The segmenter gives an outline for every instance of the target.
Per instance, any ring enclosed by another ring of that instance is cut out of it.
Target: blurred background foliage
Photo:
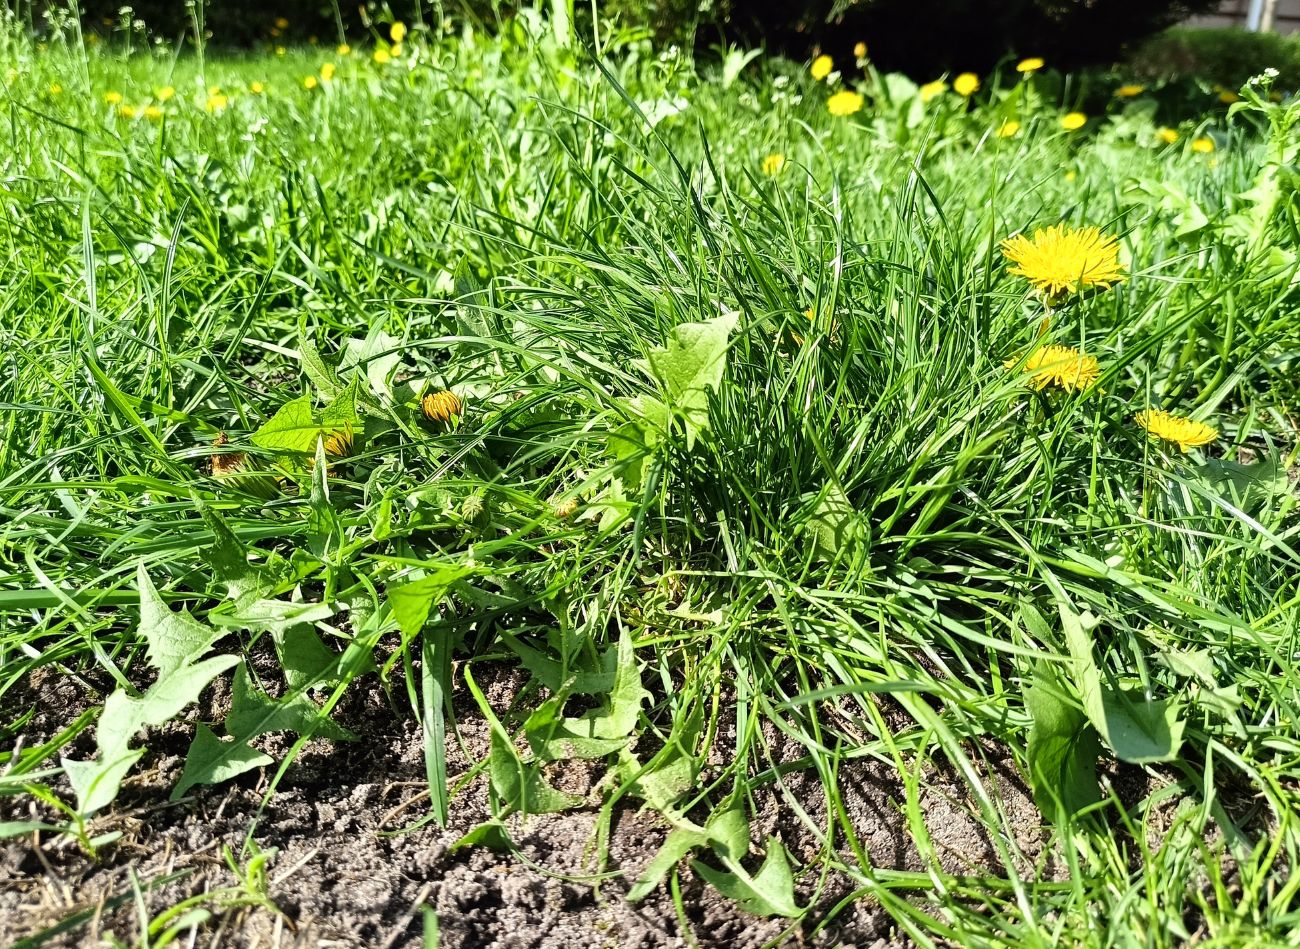
[[[1194,78],[1233,88],[1268,65],[1282,72],[1281,86],[1300,86],[1300,40],[1269,33],[1168,27],[1218,6],[1216,0],[735,0],[599,0],[594,5],[601,21],[644,32],[660,43],[692,46],[705,53],[718,46],[735,45],[803,58],[821,51],[851,63],[855,46],[865,42],[877,68],[926,80],[944,72],[972,71],[985,73],[1013,58],[1038,55],[1060,70],[1119,63],[1129,72],[1144,79]],[[414,26],[466,22],[493,31],[524,7],[568,6],[577,30],[592,36],[593,4],[579,0],[399,0],[353,3],[342,0],[207,0],[206,4],[173,0],[83,0],[71,15],[66,0],[19,0],[17,12],[38,33],[54,22],[78,15],[84,29],[104,35],[128,33],[172,43],[190,42],[201,33],[210,45],[232,47],[364,40],[369,35],[386,39],[388,24],[399,21]]]

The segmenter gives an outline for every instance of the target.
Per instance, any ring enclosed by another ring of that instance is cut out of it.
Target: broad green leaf
[[[225,584],[228,598],[239,601],[258,595],[271,583],[264,570],[250,563],[246,545],[234,534],[221,516],[207,504],[201,504],[199,510],[205,523],[214,534],[214,542],[205,552],[206,563],[220,580]]]
[[[324,399],[331,400],[337,397],[344,387],[332,370],[327,366],[321,357],[315,343],[305,336],[301,336],[299,342],[300,365],[317,391]]]
[[[158,672],[158,679],[163,681],[178,669],[207,652],[224,633],[200,624],[185,610],[173,613],[159,595],[141,561],[137,569],[137,582],[140,595],[140,634],[146,640],[148,661]]]
[[[679,862],[694,850],[706,846],[709,840],[707,833],[687,828],[674,828],[668,835],[664,843],[643,871],[627,894],[628,901],[635,902],[645,898]]]
[[[556,790],[547,783],[537,763],[523,761],[509,737],[498,723],[493,722],[491,733],[491,747],[489,759],[489,775],[493,789],[511,807],[527,814],[551,813],[572,808],[581,803],[583,799]]]
[[[145,752],[143,748],[124,751],[113,757],[102,757],[89,761],[79,761],[63,758],[61,762],[77,799],[77,813],[84,817],[91,815],[112,803],[117,798],[123,778]]]
[[[741,797],[734,795],[726,800],[709,815],[706,825],[713,847],[718,856],[737,861],[741,860],[748,852],[750,847],[750,828]]]
[[[311,395],[304,395],[281,406],[279,410],[250,437],[252,443],[269,451],[288,452],[310,455],[314,453],[322,428],[313,416]]]
[[[150,689],[138,698],[131,697],[121,690],[116,691],[107,698],[97,726],[97,742],[100,749],[113,753],[125,749],[130,740],[145,727],[162,725],[176,717],[186,706],[196,701],[206,686],[219,674],[240,663],[240,656],[222,655],[183,666],[158,679]]]
[[[1083,712],[1064,698],[1062,686],[1050,666],[1041,663],[1034,675],[1033,684],[1025,691],[1025,705],[1032,718],[1027,750],[1030,783],[1040,810],[1049,818],[1055,816],[1059,805],[1069,815],[1101,799],[1096,774],[1096,764],[1101,748],[1096,733]]]
[[[391,401],[389,380],[401,360],[400,340],[377,328],[364,339],[350,339],[345,342],[339,373],[344,374],[349,369],[360,370],[369,385],[370,391],[382,401]]]
[[[448,853],[453,854],[460,850],[480,846],[499,852],[508,852],[514,849],[508,830],[501,821],[493,819],[480,824],[452,843],[448,848]]]
[[[387,597],[394,617],[402,633],[409,637],[419,633],[428,619],[431,609],[442,600],[454,583],[474,573],[474,568],[462,565],[444,564],[428,564],[423,568],[426,575],[419,579],[387,586]]]
[[[1179,716],[1180,706],[1172,700],[1150,700],[1133,690],[1108,690],[1102,695],[1106,718],[1106,738],[1119,759],[1133,763],[1154,763],[1177,759],[1186,723]]]
[[[277,634],[292,627],[311,624],[331,618],[335,612],[335,608],[329,604],[265,599],[257,599],[243,604],[228,612],[210,614],[210,619],[214,624],[229,628],[267,631]]]
[[[217,736],[207,725],[201,723],[197,725],[195,737],[187,752],[185,768],[178,783],[171,793],[171,800],[179,799],[192,787],[201,784],[215,784],[223,782],[252,769],[272,764],[275,759],[253,748],[244,741]]]
[[[693,862],[692,866],[704,879],[725,895],[736,901],[742,908],[755,915],[793,917],[799,916],[803,912],[794,899],[794,881],[784,847],[777,838],[771,837],[768,841],[766,857],[758,872],[751,877],[734,861],[727,861],[729,872],[719,871],[698,861]]]
[[[243,741],[266,733],[292,731],[301,734],[308,733],[333,740],[351,740],[356,738],[351,732],[332,721],[327,714],[302,693],[292,693],[281,699],[273,699],[255,686],[242,666],[235,673],[232,691],[231,707],[224,726],[229,734]]]
[[[688,716],[674,723],[674,729],[664,747],[643,770],[634,753],[626,749],[620,751],[618,771],[623,781],[632,781],[630,792],[640,797],[656,810],[666,813],[678,799],[695,785],[701,766],[693,751],[703,725],[704,715],[702,704],[696,703]]]
[[[802,527],[809,537],[816,558],[826,561],[832,561],[850,556],[855,549],[867,541],[869,532],[866,521],[853,506],[839,485],[831,484],[821,495],[812,514]]]
[[[698,434],[708,429],[708,392],[718,390],[725,373],[729,336],[737,325],[738,317],[734,314],[725,314],[706,322],[681,324],[673,328],[666,347],[652,350],[648,358],[650,366],[663,388],[667,401],[675,413],[682,417],[685,423],[688,451]]]
[[[321,687],[336,680],[335,673],[340,656],[326,646],[313,628],[307,625],[294,625],[279,631],[272,631],[272,637],[288,688],[294,691],[302,691],[314,687]]]

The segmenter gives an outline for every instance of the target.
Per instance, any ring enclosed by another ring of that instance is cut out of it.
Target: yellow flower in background
[[[996,132],[998,137],[1007,138],[1013,137],[1017,135],[1021,127],[1021,122],[1014,120],[1008,120],[1003,122]]]
[[[206,110],[210,113],[215,113],[223,111],[227,106],[229,101],[228,96],[218,93],[216,94],[210,94],[206,101],[205,106]]]
[[[352,49],[349,44],[345,43],[339,45],[336,49],[337,54],[341,56],[347,56],[352,53]]]
[[[964,97],[969,97],[979,90],[980,86],[980,81],[977,75],[970,72],[959,74],[953,81],[953,90],[958,94]]]
[[[161,102],[166,102],[173,98],[176,92],[175,88],[171,86],[166,86],[155,89],[155,97]]]
[[[350,426],[330,433],[325,439],[323,448],[326,454],[335,457],[342,457],[352,454],[354,439],[353,431]]]
[[[861,60],[866,59],[868,52],[868,48],[866,42],[857,42],[854,47],[853,52],[856,59]]]
[[[336,72],[336,66],[332,63],[326,63],[321,66],[320,73],[321,81],[328,82],[332,81]]]
[[[285,56],[287,52],[285,46],[276,46],[274,51],[276,56],[281,57]]]
[[[426,394],[421,401],[421,410],[424,416],[431,421],[442,423],[450,423],[454,418],[463,414],[463,402],[456,394],[449,390],[444,390],[434,393]]]
[[[842,117],[853,115],[862,109],[864,102],[863,95],[852,91],[845,90],[832,95],[827,101],[827,108],[833,116]]]
[[[1240,97],[1237,93],[1227,89],[1223,89],[1218,96],[1219,101],[1224,104],[1232,104],[1240,101]]]
[[[813,60],[810,68],[810,72],[815,81],[822,81],[833,71],[833,61],[831,57],[827,55],[821,55]]]
[[[1175,144],[1181,136],[1177,130],[1167,127],[1163,127],[1159,129],[1157,134],[1160,140],[1166,144]]]
[[[1163,410],[1149,409],[1136,414],[1133,420],[1151,436],[1176,445],[1185,454],[1190,448],[1207,445],[1218,439],[1219,431],[1213,427],[1186,417],[1172,414]]]
[[[1132,98],[1142,94],[1146,89],[1145,85],[1135,84],[1126,84],[1118,87],[1114,93],[1115,97],[1120,98]]]
[[[923,102],[928,102],[944,92],[948,89],[947,83],[942,80],[935,80],[919,87],[919,93],[920,97]]]
[[[210,85],[207,90],[208,96],[215,96],[221,94],[221,87],[218,85]]]
[[[1199,137],[1194,140],[1191,146],[1193,151],[1198,153],[1207,154],[1215,151],[1216,146],[1214,140],[1208,137]]]
[[[117,113],[121,118],[128,119],[135,119],[138,114],[136,108],[127,104],[120,104],[117,109]]]
[[[303,79],[303,86],[309,90],[317,88],[318,84],[318,80],[316,76],[312,75],[313,76],[308,76]]]
[[[1016,66],[1016,71],[1025,74],[1031,74],[1043,68],[1045,64],[1043,58],[1034,57],[1021,60]]]
[[[762,170],[765,175],[774,176],[781,172],[786,162],[785,155],[778,153],[774,153],[765,157],[762,163]]]
[[[165,113],[161,107],[152,104],[145,107],[143,111],[144,118],[154,122],[160,121],[164,117]]]
[[[1014,264],[1010,272],[1024,277],[1037,289],[1053,297],[1067,291],[1072,292],[1091,286],[1108,287],[1124,279],[1124,269],[1118,258],[1118,238],[1103,235],[1098,227],[1070,228],[1062,224],[1035,231],[1032,239],[1017,235],[1003,241],[1001,247],[1004,257]]]
[[[1084,113],[1078,112],[1069,112],[1060,119],[1062,128],[1068,131],[1075,131],[1083,127],[1087,122],[1087,117]]]
[[[249,89],[250,93],[257,95],[262,95],[265,91],[265,84],[259,81],[250,82]]]
[[[106,104],[116,105],[122,102],[124,97],[121,93],[115,91],[111,91],[103,94],[103,99]]]
[[[373,61],[377,64],[384,65],[390,62],[391,57],[388,51],[382,48],[377,48],[373,54]]]
[[[392,42],[396,44],[400,44],[406,36],[408,31],[406,25],[400,21],[392,24],[389,31],[389,35]]]
[[[398,58],[402,55],[403,49],[401,43],[391,45],[390,50],[391,57]]]
[[[1100,374],[1100,367],[1096,359],[1068,346],[1053,344],[1041,347],[1031,353],[1022,366],[1019,359],[1007,360],[1003,366],[1014,371],[1018,366],[1022,372],[1029,375],[1028,386],[1040,391],[1052,385],[1067,392],[1084,391],[1094,385]]]
[[[48,88],[50,95],[60,95],[63,91],[63,87],[58,83],[51,83]]]
[[[279,17],[274,22],[275,28],[282,30],[287,29],[289,25],[289,20],[283,17]]]

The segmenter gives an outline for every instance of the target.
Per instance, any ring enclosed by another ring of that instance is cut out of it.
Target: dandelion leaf
[[[525,762],[499,723],[492,724],[489,775],[493,789],[509,806],[527,814],[542,814],[565,810],[580,804],[582,799],[557,790],[547,783],[537,762]]]
[[[729,871],[719,871],[697,860],[692,863],[693,868],[708,882],[725,895],[734,900],[746,911],[761,916],[796,917],[803,912],[794,899],[794,881],[785,849],[777,838],[770,836],[764,862],[756,873],[751,876],[736,861],[728,860]]]
[[[1067,814],[1073,814],[1101,799],[1096,776],[1096,763],[1101,750],[1097,735],[1081,709],[1066,700],[1062,685],[1049,665],[1041,664],[1034,674],[1033,684],[1025,691],[1025,704],[1032,720],[1028,740],[1027,755],[1031,788],[1039,808],[1045,816],[1054,817],[1061,808]]]
[[[660,384],[674,413],[684,421],[688,449],[692,447],[697,436],[709,428],[708,403],[709,392],[719,389],[725,372],[729,337],[737,325],[738,317],[734,314],[725,314],[706,322],[681,324],[673,328],[666,347],[657,348],[649,354],[649,364]]]

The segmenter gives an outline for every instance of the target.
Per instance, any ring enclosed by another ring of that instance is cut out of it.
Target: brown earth
[[[425,785],[419,726],[400,708],[404,699],[358,682],[334,715],[360,736],[356,743],[311,742],[263,804],[274,769],[252,772],[222,786],[196,789],[185,802],[169,803],[167,795],[179,776],[192,728],[182,722],[148,736],[149,751],[110,812],[95,821],[91,834],[120,831],[123,836],[92,861],[67,837],[32,834],[0,842],[0,941],[11,945],[83,914],[79,925],[38,943],[51,946],[88,946],[139,939],[141,906],[155,915],[191,896],[236,884],[222,850],[239,851],[250,830],[259,847],[277,851],[267,873],[269,898],[279,910],[205,903],[215,916],[188,945],[256,947],[421,946],[426,906],[435,914],[443,947],[715,947],[804,946],[877,947],[909,945],[886,912],[868,896],[831,913],[854,886],[844,874],[805,873],[796,895],[813,908],[803,920],[763,919],[744,912],[685,868],[681,872],[681,916],[666,885],[636,905],[624,899],[628,888],[665,839],[666,827],[658,816],[630,805],[614,811],[605,878],[596,880],[600,771],[588,763],[561,764],[549,776],[560,789],[585,796],[591,806],[562,814],[510,818],[506,824],[521,856],[478,848],[450,849],[455,840],[488,818],[486,779],[475,778],[452,800],[450,826],[402,830],[425,815]],[[900,811],[906,792],[893,765],[861,758],[843,762],[838,780],[849,818],[875,868],[919,871],[924,866]],[[936,852],[946,871],[957,873],[997,871],[999,860],[959,776],[930,768],[922,774],[921,804]],[[820,851],[819,837],[797,818],[792,801],[817,825],[826,826],[826,803],[817,774],[799,770],[754,794],[752,838],[780,837],[796,862],[810,862]],[[982,747],[989,787],[1013,828],[1017,870],[1040,876],[1053,873],[1039,818],[1010,760]],[[88,704],[84,685],[48,672],[6,703],[1,722],[34,705],[38,711],[21,736],[28,748],[56,733]],[[487,754],[488,727],[467,695],[456,700],[460,742],[448,735],[449,773],[462,775]],[[504,710],[523,681],[504,667],[485,679],[490,702]],[[0,820],[51,819],[52,813],[24,796],[0,798]],[[773,734],[770,743],[789,761],[802,753]],[[66,751],[87,757],[93,748],[87,731]],[[270,739],[262,744],[273,756],[288,751],[289,740]],[[219,685],[207,706],[220,708]]]

